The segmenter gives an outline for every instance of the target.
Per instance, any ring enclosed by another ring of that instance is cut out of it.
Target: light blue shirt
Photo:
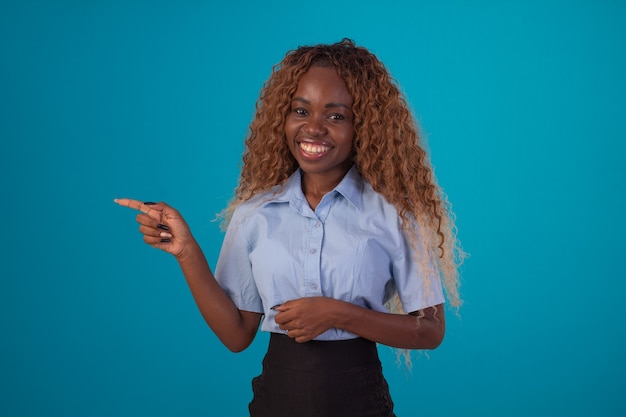
[[[322,198],[315,210],[311,209],[301,189],[301,173],[298,169],[282,187],[277,187],[238,206],[229,224],[215,272],[216,279],[240,310],[263,313],[265,317],[260,329],[270,332],[282,333],[274,319],[277,313],[270,308],[285,301],[306,297],[323,296],[345,301],[373,310],[387,312],[383,304],[397,291],[405,311],[411,312],[445,302],[437,271],[421,271],[414,261],[411,247],[401,228],[401,221],[395,208],[362,179],[354,165],[339,184]],[[315,340],[340,340],[354,338],[354,334],[338,329],[330,329]],[[430,280],[429,292],[424,289],[426,280]]]

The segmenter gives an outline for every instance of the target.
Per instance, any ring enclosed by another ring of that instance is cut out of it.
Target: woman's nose
[[[327,131],[323,118],[319,117],[311,117],[305,122],[304,128],[306,133],[312,136],[317,136],[325,134]]]

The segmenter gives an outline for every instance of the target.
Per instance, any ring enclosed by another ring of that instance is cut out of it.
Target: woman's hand
[[[287,335],[299,342],[306,342],[313,339],[329,329],[334,328],[341,329],[375,342],[403,349],[434,349],[442,342],[445,332],[445,326],[444,305],[440,304],[407,314],[397,314],[375,311],[346,302],[324,297],[311,297],[288,301],[274,308],[278,313],[274,319],[281,329],[287,331]]]
[[[144,242],[154,247],[162,250],[180,258],[184,255],[186,248],[196,243],[187,224],[178,211],[164,203],[144,203],[140,201],[131,199],[114,199],[115,203],[127,207],[140,211],[141,213],[137,215],[136,220],[140,225],[139,230],[144,236]]]
[[[333,327],[337,310],[336,309],[341,302],[332,298],[322,297],[309,297],[288,301],[274,308],[278,313],[275,318],[276,322],[282,330],[287,330],[287,335],[299,342],[306,342],[311,340]]]

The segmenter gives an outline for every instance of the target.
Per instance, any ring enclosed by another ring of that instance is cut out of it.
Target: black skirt
[[[272,333],[270,339],[268,351],[263,361],[263,370],[261,375],[253,379],[252,384],[254,397],[248,408],[252,417],[395,417],[388,386],[382,374],[382,369],[375,343],[360,338],[342,341],[314,341],[299,343],[284,335]]]

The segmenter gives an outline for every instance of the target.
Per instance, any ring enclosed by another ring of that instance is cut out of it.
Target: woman
[[[376,342],[402,349],[434,349],[441,343],[445,330],[443,289],[451,305],[459,307],[458,267],[464,255],[457,242],[450,206],[437,185],[409,108],[383,64],[370,52],[346,39],[336,44],[301,47],[288,53],[263,87],[247,140],[241,177],[233,200],[224,212],[227,231],[214,276],[202,252],[181,215],[169,205],[122,199],[115,202],[141,211],[137,218],[146,243],[175,255],[203,317],[222,342],[234,353],[249,347],[259,328],[272,334],[261,375],[253,380],[252,416],[393,416],[393,406],[376,351]]]

